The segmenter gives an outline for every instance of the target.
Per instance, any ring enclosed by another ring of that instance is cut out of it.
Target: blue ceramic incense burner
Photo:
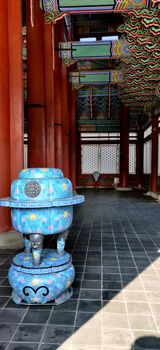
[[[72,223],[73,217],[73,205],[82,203],[85,197],[81,195],[73,195],[72,185],[69,179],[63,177],[63,173],[60,169],[48,168],[34,168],[32,169],[25,169],[21,171],[17,180],[13,181],[11,188],[11,197],[0,200],[0,206],[11,207],[11,215],[13,227],[18,231],[23,234],[24,239],[25,251],[16,255],[13,259],[9,272],[9,281],[13,289],[12,298],[17,304],[24,303],[31,304],[44,303],[51,301],[55,304],[59,304],[69,299],[72,295],[72,290],[71,286],[74,279],[75,273],[70,254],[65,252],[65,243],[67,238],[68,230]],[[44,235],[57,235],[57,250],[50,249],[48,250],[43,250],[43,241]]]

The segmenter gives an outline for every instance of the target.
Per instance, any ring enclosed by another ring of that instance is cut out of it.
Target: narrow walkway
[[[118,193],[113,190],[99,190],[94,192],[90,190],[84,192],[86,199],[86,203],[76,210],[74,223],[71,229],[66,249],[68,251],[73,251],[73,261],[76,271],[76,279],[74,283],[74,294],[71,300],[62,305],[55,307],[49,305],[43,306],[39,305],[30,307],[16,306],[10,298],[11,289],[8,285],[7,272],[13,251],[0,250],[0,350],[56,350],[120,350],[160,349],[160,204],[138,193]]]

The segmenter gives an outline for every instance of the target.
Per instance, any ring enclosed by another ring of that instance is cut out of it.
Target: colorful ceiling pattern
[[[124,23],[118,29],[119,33],[123,33],[122,37],[127,41],[131,53],[130,57],[125,57],[121,59],[120,69],[121,69],[123,76],[123,81],[119,85],[120,89],[119,95],[123,102],[129,107],[134,106],[147,105],[147,108],[143,108],[145,112],[151,110],[151,106],[156,97],[160,98],[160,41],[159,37],[160,31],[160,12],[157,8],[153,10],[149,9],[145,9],[141,10],[133,10],[129,11]]]
[[[77,70],[70,73],[70,79],[73,86],[78,89],[83,86],[77,93],[85,91],[87,85],[89,88],[89,94],[87,102],[91,109],[91,88],[107,85],[109,89],[106,96],[108,99],[106,110],[105,117],[109,117],[112,104],[118,103],[110,97],[112,96],[111,87],[115,87],[118,95],[117,99],[121,99],[125,105],[130,106],[130,114],[136,118],[145,114],[148,116],[160,98],[160,0],[59,0],[40,0],[41,7],[44,12],[46,20],[54,22],[61,18],[66,14],[92,14],[113,13],[120,12],[124,17],[124,23],[119,26],[118,30],[121,39],[114,41],[106,41],[98,40],[94,42],[84,42],[76,41],[59,43],[59,56],[65,65],[70,66],[77,61]],[[91,37],[92,25],[84,24],[79,18],[77,26],[77,33],[80,31],[79,35],[87,36],[86,29]],[[117,66],[113,67],[101,66],[97,67],[92,65],[102,61],[105,62],[119,62]],[[79,105],[80,107],[83,98],[84,97],[79,95]],[[103,30],[99,22],[99,30]],[[95,112],[96,107],[92,107]],[[96,37],[100,39],[100,35]],[[83,17],[82,15],[76,17]]]
[[[149,4],[150,0],[73,0],[40,0],[40,5],[43,10],[45,14],[46,21],[56,21],[61,18],[68,13],[72,14],[72,13],[76,14],[81,13],[91,13],[116,12],[122,12],[127,11],[130,9],[138,9],[147,8]],[[154,4],[155,2],[158,0],[154,0]]]

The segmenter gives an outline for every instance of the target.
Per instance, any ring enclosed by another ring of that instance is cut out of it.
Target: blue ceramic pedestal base
[[[43,251],[42,258],[42,263],[38,266],[34,266],[32,262],[32,254],[21,253],[15,256],[9,270],[9,282],[13,289],[12,296],[13,301],[17,304],[44,304],[50,302],[56,305],[60,304],[71,298],[72,294],[73,294],[71,286],[73,282],[75,275],[75,271],[73,266],[71,262],[71,257],[67,252],[62,255],[58,255],[57,250],[47,250]]]
[[[61,295],[58,297],[54,299],[55,300],[49,302],[49,305],[59,305],[65,302],[71,298],[73,294],[73,289],[72,287],[70,288]],[[11,295],[12,299],[16,304],[27,305],[35,305],[33,304],[37,305],[37,303],[31,304],[28,303],[22,300],[21,299],[17,293],[13,290]],[[45,305],[44,303],[43,305]]]

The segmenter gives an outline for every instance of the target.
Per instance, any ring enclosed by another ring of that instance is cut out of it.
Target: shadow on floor
[[[160,349],[160,338],[158,338],[153,336],[150,336],[146,337],[142,337],[136,340],[131,349],[132,350],[149,350]]]

